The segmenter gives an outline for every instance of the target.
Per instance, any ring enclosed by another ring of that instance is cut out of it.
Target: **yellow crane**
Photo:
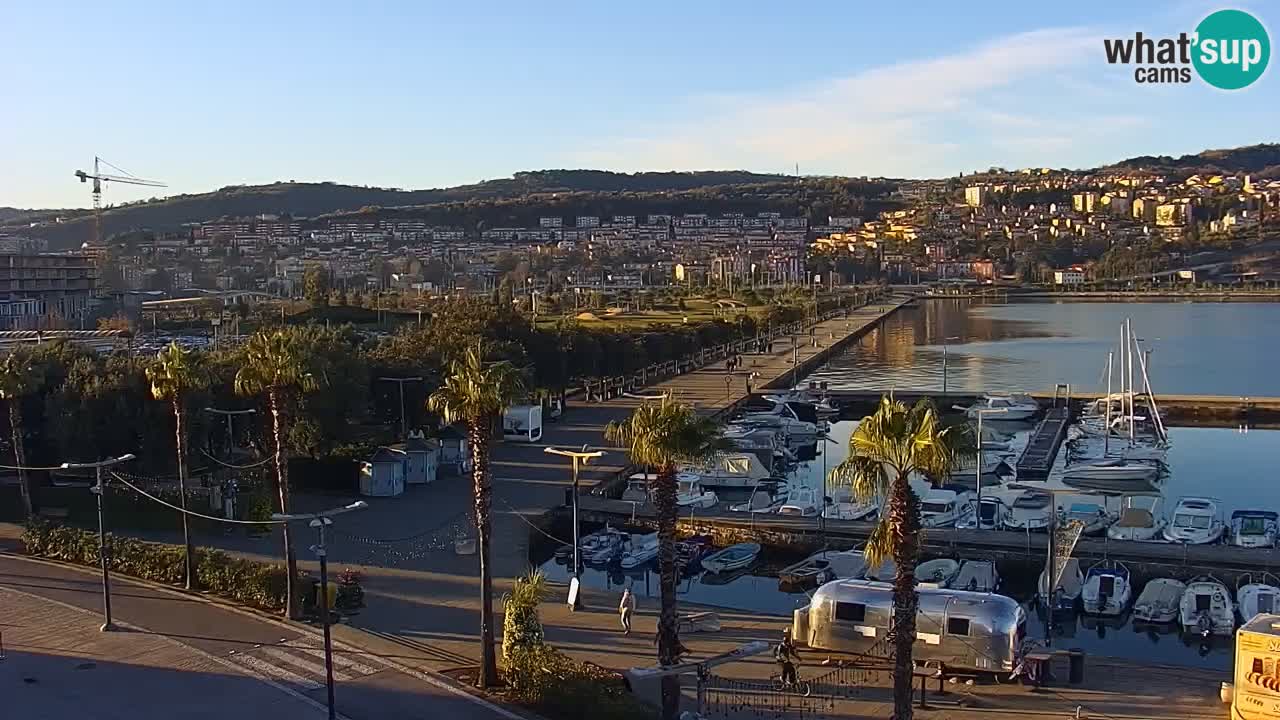
[[[94,156],[93,174],[78,169],[74,174],[83,183],[93,180],[92,191],[94,218],[94,246],[100,246],[102,241],[101,202],[103,187],[103,183],[109,182],[154,187],[165,187],[165,183],[139,178],[124,170],[96,156]],[[121,174],[117,175],[100,173],[100,164],[112,169]]]

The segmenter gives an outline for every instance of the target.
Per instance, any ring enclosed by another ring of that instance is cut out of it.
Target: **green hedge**
[[[591,664],[577,661],[550,647],[538,646],[514,649],[507,661],[504,674],[511,699],[546,717],[558,720],[654,720],[659,714],[626,689],[620,675]]]
[[[243,605],[270,611],[283,611],[285,604],[287,575],[285,567],[234,557],[222,551],[197,547],[195,551],[199,588]],[[169,584],[181,584],[184,579],[184,550],[182,546],[146,542],[109,534],[109,541],[112,551],[111,566],[114,571],[139,578]],[[29,525],[22,536],[28,554],[95,567],[99,562],[97,534],[93,532],[36,521]]]

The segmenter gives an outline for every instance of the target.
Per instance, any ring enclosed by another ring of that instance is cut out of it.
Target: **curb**
[[[418,679],[446,692],[462,696],[509,720],[546,720],[523,708],[515,708],[437,671],[415,668],[396,660],[378,655],[378,660],[401,673]],[[322,630],[306,623],[286,620],[255,609],[244,607],[200,591],[189,591],[162,583],[117,572],[113,574],[126,578],[131,582],[178,597],[198,599],[226,610],[289,630],[306,633],[316,637],[322,636]],[[0,549],[0,557],[69,570],[98,577],[98,570],[75,564],[17,553]],[[352,642],[334,639],[331,644],[349,652],[377,654]],[[348,628],[353,632],[369,634],[359,628],[339,623],[334,625]]]

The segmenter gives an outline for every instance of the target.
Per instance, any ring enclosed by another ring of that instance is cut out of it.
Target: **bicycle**
[[[806,697],[810,696],[812,692],[811,684],[805,680],[800,680],[797,676],[797,680],[793,682],[788,682],[784,681],[781,673],[771,675],[770,680],[775,691],[784,692],[789,692]]]

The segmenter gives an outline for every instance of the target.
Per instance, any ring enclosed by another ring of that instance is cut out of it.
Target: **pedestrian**
[[[620,619],[624,635],[629,635],[632,628],[632,619],[636,606],[635,596],[631,593],[631,589],[628,585],[624,590],[619,607]]]

